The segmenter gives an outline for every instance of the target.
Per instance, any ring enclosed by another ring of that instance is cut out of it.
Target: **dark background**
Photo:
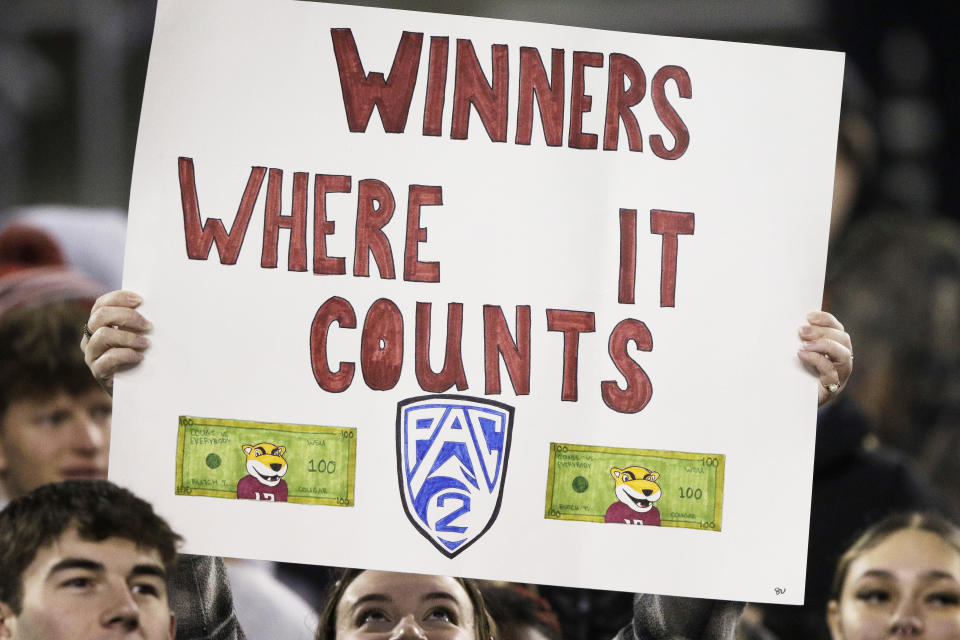
[[[926,215],[934,212],[956,217],[960,208],[960,185],[956,159],[960,153],[958,82],[957,19],[939,2],[789,0],[609,0],[550,2],[543,0],[392,0],[357,4],[485,16],[648,33],[845,50],[858,71],[849,71],[860,96],[876,126],[878,162],[869,193],[870,204]],[[141,99],[156,3],[146,0],[1,0],[0,8],[0,210],[13,206],[48,203],[126,208]]]

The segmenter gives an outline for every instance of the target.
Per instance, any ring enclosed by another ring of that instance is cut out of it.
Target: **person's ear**
[[[0,602],[0,639],[8,639],[12,640],[13,636],[15,616],[11,608],[4,602]]]
[[[839,604],[837,600],[830,600],[827,607],[826,618],[833,640],[842,640],[843,636],[841,630]]]

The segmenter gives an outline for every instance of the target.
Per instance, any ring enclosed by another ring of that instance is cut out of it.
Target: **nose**
[[[652,494],[653,492],[652,490],[648,489],[643,489],[642,492],[645,496],[648,496]]]
[[[101,626],[106,629],[128,632],[136,630],[140,627],[139,620],[139,609],[126,584],[112,586],[106,590],[101,617]]]
[[[95,420],[85,415],[78,415],[74,420],[72,427],[72,445],[75,450],[86,455],[95,455],[104,449],[108,440],[108,434],[106,428]]]
[[[408,614],[399,620],[392,632],[389,640],[427,640],[426,634],[417,622],[412,614]]]
[[[280,463],[271,463],[270,465],[271,469],[275,471],[279,471],[281,469],[283,465]]]
[[[890,628],[890,634],[899,637],[906,637],[922,635],[924,630],[924,621],[919,609],[912,599],[908,598],[904,598],[899,604],[895,610],[891,619]]]

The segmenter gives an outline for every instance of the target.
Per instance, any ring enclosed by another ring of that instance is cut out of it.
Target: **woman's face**
[[[364,571],[355,578],[345,591],[336,609],[336,640],[394,639],[431,640],[476,640],[473,607],[468,595],[459,582],[448,577],[375,571]]]
[[[865,640],[910,637],[940,640],[960,638],[960,552],[932,532],[914,529],[905,529],[892,534],[876,546],[862,554],[850,564],[839,601],[831,601],[828,610],[828,621],[834,640]]]

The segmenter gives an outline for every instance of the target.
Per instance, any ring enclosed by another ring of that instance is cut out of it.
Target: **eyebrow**
[[[131,576],[154,576],[163,580],[167,579],[166,571],[160,565],[151,563],[140,563],[142,564],[135,565],[131,571]]]
[[[446,599],[459,604],[459,601],[451,594],[446,592],[440,591],[427,593],[423,596],[422,600],[439,599]]]
[[[389,602],[393,599],[385,594],[377,593],[372,593],[361,597],[351,606],[351,610],[356,608],[361,605],[368,602]],[[425,594],[420,600],[423,601],[434,599],[444,599],[459,604],[456,598],[450,593],[442,591],[436,591]]]
[[[97,572],[101,572],[105,571],[105,566],[101,563],[91,560],[83,558],[65,558],[54,565],[49,572],[49,576],[61,571],[77,569],[83,569]]]
[[[932,570],[920,576],[924,579],[929,580],[946,579],[950,579],[956,582],[957,580],[956,576],[948,572],[941,570]]]
[[[355,609],[359,606],[368,602],[387,602],[391,600],[389,597],[383,594],[375,593],[365,595],[357,599],[350,608]]]
[[[100,573],[105,572],[106,568],[102,563],[89,559],[72,557],[63,559],[54,565],[50,570],[49,575],[53,575],[58,572],[70,570],[87,570]],[[155,576],[166,581],[166,572],[160,565],[149,563],[142,563],[134,566],[130,572],[132,576],[142,576],[146,575]]]
[[[942,570],[934,569],[920,575],[920,578],[927,581],[931,581],[941,579],[951,579],[957,582],[957,578],[951,573]],[[878,569],[875,569],[864,572],[860,577],[870,577],[892,579],[895,577],[893,573],[889,571]]]

